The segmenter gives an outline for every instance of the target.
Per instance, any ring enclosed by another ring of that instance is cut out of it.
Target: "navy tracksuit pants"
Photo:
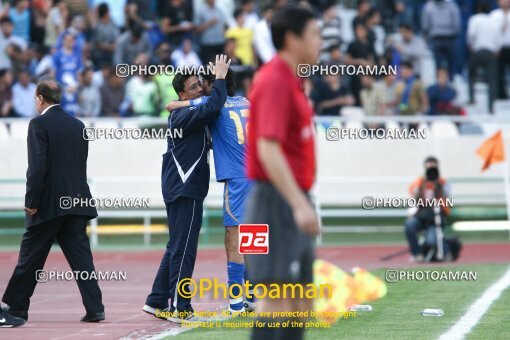
[[[184,279],[192,277],[196,258],[199,235],[202,223],[203,203],[203,199],[193,199],[181,197],[170,203],[166,203],[169,232],[169,240],[156,277],[154,281],[151,294],[146,298],[146,304],[152,307],[163,309],[169,307],[169,300],[171,300],[171,305],[179,311],[192,311],[191,302],[191,298],[186,298],[178,295],[177,284]],[[185,284],[182,288],[186,288]]]

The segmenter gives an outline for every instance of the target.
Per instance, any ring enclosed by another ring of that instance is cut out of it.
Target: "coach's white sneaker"
[[[182,311],[184,312],[172,311],[174,312],[170,312],[170,316],[166,319],[169,321],[179,324],[190,324],[204,322],[210,321],[208,319],[197,315],[194,312],[190,311]]]
[[[245,310],[244,306],[242,309],[238,310],[234,310],[232,309],[228,306],[226,309],[218,313],[217,317],[214,318],[217,320],[227,320],[235,318],[239,316],[246,311]]]
[[[171,312],[169,307],[162,309],[155,308],[148,305],[144,305],[143,310],[146,313],[155,316],[155,317],[163,320],[167,320],[170,315],[171,317]]]

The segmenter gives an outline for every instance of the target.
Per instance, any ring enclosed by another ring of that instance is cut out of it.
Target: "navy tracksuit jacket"
[[[146,304],[152,307],[162,309],[168,307],[168,300],[172,300],[172,306],[180,311],[188,311],[192,310],[190,298],[184,298],[178,294],[177,284],[184,279],[192,277],[195,262],[203,211],[203,202],[209,190],[210,171],[209,166],[209,151],[211,147],[210,135],[207,126],[218,117],[227,97],[225,80],[216,80],[211,95],[203,105],[178,109],[172,112],[169,118],[168,127],[172,133],[167,141],[168,145],[167,152],[163,155],[162,176],[162,190],[167,212],[170,239],[153,285],[151,294],[147,297]],[[175,129],[182,129],[182,138],[176,137],[174,133]]]

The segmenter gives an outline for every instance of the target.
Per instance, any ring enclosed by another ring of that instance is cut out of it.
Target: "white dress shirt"
[[[13,107],[16,113],[24,117],[31,117],[36,115],[35,100],[36,86],[34,83],[30,83],[25,87],[18,82],[12,87]]]
[[[467,40],[469,46],[476,52],[484,49],[496,52],[501,48],[501,34],[498,30],[498,27],[490,14],[479,13],[472,16],[468,21]]]
[[[47,108],[42,111],[41,115],[45,114],[49,109],[55,106],[60,105],[58,104],[54,104],[47,107]]]
[[[502,9],[495,9],[490,13],[491,18],[494,22],[497,28],[498,34],[500,38],[500,42],[502,47],[510,48],[510,10],[505,13]]]

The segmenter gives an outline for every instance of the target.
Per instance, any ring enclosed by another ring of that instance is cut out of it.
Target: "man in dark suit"
[[[64,112],[60,105],[61,97],[61,88],[54,79],[40,81],[36,90],[36,107],[40,115],[30,121],[28,132],[28,165],[25,204],[26,218],[25,222],[26,230],[23,236],[17,265],[1,300],[9,306],[4,310],[14,316],[27,320],[30,301],[37,283],[37,271],[42,270],[54,240],[57,240],[72,270],[89,274],[76,275],[78,285],[87,314],[80,320],[87,322],[103,321],[105,317],[101,291],[96,280],[81,280],[80,277],[91,277],[90,273],[95,271],[88,237],[86,233],[86,227],[89,220],[97,216],[96,208],[82,202],[90,202],[91,194],[88,186],[86,169],[88,152],[88,141],[83,138],[84,124]],[[72,207],[70,199],[80,199],[80,204]]]

